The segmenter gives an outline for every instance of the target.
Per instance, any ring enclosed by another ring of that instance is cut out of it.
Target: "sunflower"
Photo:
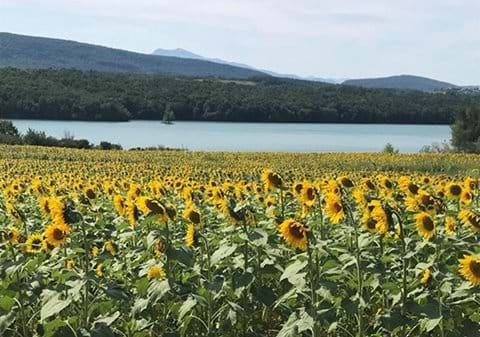
[[[303,190],[302,188],[301,198],[302,204],[307,205],[305,206],[311,207],[313,206],[316,200],[317,194],[315,188],[311,185],[305,182]]]
[[[365,209],[362,219],[363,227],[366,230],[372,233],[375,233],[377,230],[377,220],[371,217],[371,212],[367,209]]]
[[[456,231],[457,227],[457,224],[453,217],[447,217],[445,220],[445,231],[447,235],[454,235]]]
[[[473,195],[472,194],[469,190],[465,189],[464,189],[461,194],[460,199],[461,204],[465,206],[467,206],[471,204],[473,199]]]
[[[201,216],[200,212],[192,207],[189,207],[185,209],[183,213],[184,218],[197,225],[201,223]]]
[[[39,202],[40,206],[40,210],[42,215],[46,217],[50,217],[51,213],[51,209],[49,205],[50,201],[50,198],[46,197],[42,197]]]
[[[139,197],[137,200],[137,207],[143,212],[145,216],[155,216],[159,221],[163,222],[167,220],[167,212],[165,208],[162,204],[155,200],[145,197]]]
[[[476,286],[480,285],[480,260],[477,256],[471,255],[464,255],[463,259],[459,259],[460,267],[459,271],[461,275],[471,283]]]
[[[270,169],[265,169],[262,174],[262,179],[267,190],[271,190],[277,188],[281,188],[283,184],[283,182],[281,176],[274,172]]]
[[[373,181],[369,178],[362,178],[361,181],[361,188],[365,190],[366,191],[376,191],[377,189]]]
[[[464,210],[459,212],[458,217],[460,220],[464,225],[471,225],[474,232],[480,232],[480,214],[479,216],[476,212],[469,210]]]
[[[91,252],[94,257],[95,257],[97,256],[99,252],[99,248],[95,246],[93,248],[92,246]]]
[[[276,205],[277,203],[277,201],[275,197],[273,196],[269,196],[265,199],[265,203],[266,207],[270,207]]]
[[[186,235],[185,239],[185,243],[187,247],[189,247],[193,246],[196,242],[196,233],[194,224],[189,224],[187,227]]]
[[[33,234],[26,240],[25,247],[26,252],[33,254],[37,254],[41,252],[42,250],[43,242],[43,238],[42,234],[36,233],[37,234]]]
[[[98,263],[96,269],[96,273],[98,277],[103,277],[104,275],[105,270],[102,263]]]
[[[95,191],[95,186],[91,185],[86,187],[83,190],[84,195],[90,200],[95,200],[97,197],[97,195]]]
[[[426,212],[417,213],[414,217],[416,221],[416,227],[419,234],[425,239],[430,239],[435,233],[436,228],[435,227],[435,223],[431,216],[427,213]]]
[[[155,278],[159,280],[161,280],[165,279],[166,275],[165,271],[164,270],[161,266],[153,266],[148,270],[147,277],[149,280]]]
[[[325,199],[327,208],[326,207],[326,212],[330,220],[333,224],[337,224],[342,220],[344,219],[345,215],[344,210],[340,196],[334,193],[330,193],[328,194],[327,194]]]
[[[122,196],[117,194],[113,197],[113,201],[114,207],[118,214],[122,216],[126,215],[125,214],[125,202]]]
[[[129,221],[130,225],[133,227],[135,226],[139,218],[139,212],[138,208],[133,201],[126,201],[125,204],[125,211],[124,215],[126,216]]]
[[[105,250],[109,252],[112,256],[114,256],[116,255],[118,250],[116,245],[110,241],[108,239],[104,244],[104,246]]]
[[[307,249],[308,243],[307,237],[307,233],[309,229],[299,222],[292,219],[287,219],[280,225],[279,230],[283,237],[285,241],[294,247],[305,251]]]
[[[426,285],[430,279],[431,277],[431,272],[429,268],[426,268],[422,277],[420,281],[420,282],[422,285]]]
[[[356,188],[352,190],[352,195],[357,205],[358,206],[364,208],[368,205],[368,202],[363,191],[360,189]]]
[[[54,224],[56,223],[49,225],[45,230],[44,236],[45,236],[47,242],[51,245],[55,247],[59,247],[62,243],[66,241],[69,230],[68,226],[64,224]]]
[[[294,184],[293,185],[292,190],[293,194],[298,195],[300,195],[302,191],[303,187],[303,183],[298,182]]]
[[[12,244],[17,244],[21,241],[22,241],[21,235],[17,228],[13,227],[10,227],[8,235],[9,242]]]
[[[450,183],[447,184],[446,189],[446,193],[447,197],[454,199],[459,199],[461,196],[463,190],[460,184],[450,182]]]
[[[167,245],[160,239],[156,241],[153,246],[153,251],[157,257],[161,257],[166,251],[167,249]]]
[[[375,222],[377,231],[383,234],[387,233],[389,229],[392,225],[391,220],[389,216],[384,208],[381,203],[377,200],[372,200],[374,201],[371,201],[368,207],[371,211],[370,212],[370,216]]]
[[[70,261],[69,259],[66,263],[66,269],[73,269],[74,265],[74,261],[70,259]]]
[[[338,178],[338,182],[345,188],[350,188],[354,187],[354,184],[352,180],[346,176],[340,176],[342,177]]]

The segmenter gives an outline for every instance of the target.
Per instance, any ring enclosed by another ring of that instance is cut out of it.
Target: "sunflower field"
[[[0,146],[0,336],[133,337],[168,336],[356,336],[480,336],[480,171],[480,156],[460,154],[439,155],[359,154],[231,153],[171,151],[102,151]]]

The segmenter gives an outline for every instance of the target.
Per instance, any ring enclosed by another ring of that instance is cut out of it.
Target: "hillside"
[[[0,67],[11,67],[40,69],[49,68],[73,68],[81,70],[92,70],[104,72],[115,72],[170,75],[197,77],[212,77],[236,79],[244,79],[256,76],[268,76],[258,71],[203,60],[160,56],[148,55],[71,41],[56,39],[19,35],[7,33],[0,33]]]
[[[345,79],[325,78],[312,76],[304,77],[297,75],[293,74],[289,74],[279,73],[264,69],[259,69],[242,63],[227,61],[217,58],[208,58],[181,48],[173,49],[167,49],[157,48],[153,53],[153,55],[166,56],[195,59],[203,60],[217,63],[222,64],[227,64],[232,66],[239,67],[247,69],[259,71],[266,74],[270,75],[274,77],[311,81],[318,82],[322,82],[334,84],[338,84],[346,80]]]
[[[453,88],[457,86],[450,83],[439,81],[432,79],[418,76],[406,75],[400,75],[398,76],[393,76],[380,78],[360,79],[353,79],[345,81],[342,84],[362,87],[367,88],[377,88],[400,89],[428,91],[432,91],[440,89]]]
[[[67,120],[115,120],[144,119],[161,120],[165,111],[173,111],[176,120],[272,122],[321,122],[344,123],[439,123],[448,124],[453,122],[455,114],[466,105],[480,105],[480,96],[446,92],[440,93],[425,93],[418,91],[404,91],[381,89],[366,89],[357,87],[266,77],[253,78],[248,81],[180,78],[155,75],[142,75],[111,73],[83,72],[76,70],[26,70],[6,68],[0,70],[0,118],[60,119]]]

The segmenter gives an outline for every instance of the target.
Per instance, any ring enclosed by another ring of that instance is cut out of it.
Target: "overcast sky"
[[[415,74],[460,84],[480,84],[480,0],[474,0],[218,0],[0,0],[0,31],[68,39],[148,53],[157,48],[183,48],[204,56],[221,58],[279,72],[323,77],[344,78],[372,77],[399,74]]]

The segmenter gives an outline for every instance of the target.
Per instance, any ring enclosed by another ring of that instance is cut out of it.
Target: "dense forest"
[[[0,73],[0,118],[62,119],[67,120],[106,120],[123,121],[131,119],[162,119],[165,112],[179,120],[307,122],[382,123],[453,123],[455,115],[466,106],[480,106],[480,96],[460,94],[456,92],[432,93],[404,90],[374,89],[265,77],[256,77],[246,81],[169,77],[157,75],[142,75],[88,72],[76,70],[24,70],[13,68],[1,68]]]

